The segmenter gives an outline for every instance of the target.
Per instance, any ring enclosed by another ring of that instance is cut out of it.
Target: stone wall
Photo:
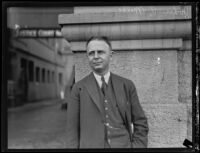
[[[191,122],[191,78],[191,51],[163,50],[159,50],[155,51],[151,50],[152,51],[116,51],[113,56],[112,61],[110,66],[112,72],[129,79],[135,83],[138,93],[139,98],[142,106],[147,116],[149,125],[149,139],[148,146],[149,148],[166,147],[184,147],[182,144],[185,138],[191,139],[191,131],[192,127]],[[85,54],[80,52],[75,54],[75,80],[77,81],[81,79],[85,76],[90,73],[90,69],[87,58]]]

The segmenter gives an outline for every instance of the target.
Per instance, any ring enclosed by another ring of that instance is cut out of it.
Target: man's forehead
[[[110,48],[108,44],[104,41],[102,40],[93,40],[89,42],[87,48],[89,50],[93,50],[104,49],[108,50]]]

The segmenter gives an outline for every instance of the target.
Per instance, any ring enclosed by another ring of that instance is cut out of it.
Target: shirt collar
[[[101,87],[102,83],[101,79],[101,75],[99,75],[94,72],[93,71],[94,76],[97,81],[99,86]],[[110,71],[108,71],[104,76],[105,81],[108,85],[108,83],[110,76]]]

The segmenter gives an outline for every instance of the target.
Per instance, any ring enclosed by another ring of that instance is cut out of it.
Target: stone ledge
[[[173,9],[174,8],[162,9],[154,8],[153,10],[151,9],[143,9],[141,12],[141,9],[133,12],[103,12],[103,9],[101,13],[99,12],[95,12],[76,14],[60,14],[58,18],[58,23],[62,25],[69,24],[75,24],[94,23],[99,23],[122,22],[127,22],[134,21],[132,22],[139,21],[150,21],[169,20],[179,20],[191,19],[191,12],[189,8],[184,10],[184,11],[179,8]]]
[[[86,41],[92,36],[106,36],[111,40],[128,40],[149,39],[165,39],[178,38],[191,39],[192,28],[191,27],[191,21],[179,21],[175,20],[177,21],[159,22],[141,22],[129,23],[125,22],[117,23],[106,23],[96,24],[68,25],[64,25],[61,31],[64,38],[69,41]]]
[[[141,51],[148,50],[153,50],[170,49],[178,49],[182,48],[182,39],[147,39],[145,40],[131,40],[111,41],[112,47],[113,50],[115,51],[119,50],[120,51],[132,50],[130,51],[137,50],[143,50]],[[86,46],[86,42],[71,42],[71,49],[74,53],[78,51],[79,52],[85,52]]]

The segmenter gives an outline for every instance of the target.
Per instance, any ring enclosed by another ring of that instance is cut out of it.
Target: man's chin
[[[96,72],[101,73],[103,71],[102,67],[95,67],[92,69]]]

